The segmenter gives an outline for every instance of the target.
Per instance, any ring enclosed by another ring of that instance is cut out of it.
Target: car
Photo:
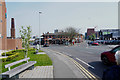
[[[109,45],[111,44],[111,40],[105,40],[104,44]]]
[[[46,43],[42,46],[45,47],[49,47],[48,43]]]
[[[99,45],[99,43],[95,41],[92,41],[87,43],[90,45]]]
[[[115,45],[119,45],[120,44],[120,40],[113,40],[112,44]]]
[[[109,51],[108,51],[101,53],[101,60],[103,64],[107,65],[112,64],[116,64],[115,58],[115,54],[119,49],[120,51],[120,45],[116,47]]]

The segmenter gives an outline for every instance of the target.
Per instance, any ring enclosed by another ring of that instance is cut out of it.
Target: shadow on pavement
[[[89,67],[88,69],[99,78],[102,78],[103,72],[103,71],[109,67],[109,66],[104,65],[101,61],[96,61],[94,62],[88,63],[96,69],[93,69]]]

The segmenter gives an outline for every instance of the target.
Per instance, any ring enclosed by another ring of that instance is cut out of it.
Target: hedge
[[[2,58],[2,62],[10,61],[11,60],[19,56],[20,53],[16,53],[16,54],[9,56],[6,58]]]
[[[35,49],[33,48],[29,49],[27,50],[29,51],[35,51]]]
[[[7,52],[6,51],[6,56],[10,56],[13,55],[18,52],[24,52],[26,50],[22,49],[20,50],[15,50]],[[5,53],[2,53],[2,56],[5,56]]]
[[[9,61],[19,56],[19,53],[15,53],[17,54],[9,56],[6,58],[6,61]]]
[[[6,58],[2,58],[2,62],[6,62]]]
[[[8,51],[10,52],[6,52],[6,56],[10,56],[14,54],[14,52],[12,51]],[[2,53],[2,56],[5,56],[5,53]]]

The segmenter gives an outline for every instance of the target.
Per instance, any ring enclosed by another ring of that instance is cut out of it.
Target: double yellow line
[[[64,56],[68,58],[81,70],[84,74],[83,75],[87,78],[92,80],[96,80],[98,79],[94,76],[87,70],[85,68],[72,58],[69,57],[69,56],[62,54]]]
[[[85,68],[72,58],[64,54],[54,51],[49,49],[49,51],[52,51],[64,56],[65,57],[66,57],[72,61],[83,73],[82,73],[85,77],[86,78],[90,79],[91,80],[99,80],[87,70]]]

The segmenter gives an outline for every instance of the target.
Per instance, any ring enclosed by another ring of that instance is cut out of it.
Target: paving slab
[[[47,54],[44,52],[38,52],[40,53],[36,53],[39,54]]]
[[[27,70],[20,74],[19,77],[20,78],[53,78],[53,66],[37,66],[32,70]]]

